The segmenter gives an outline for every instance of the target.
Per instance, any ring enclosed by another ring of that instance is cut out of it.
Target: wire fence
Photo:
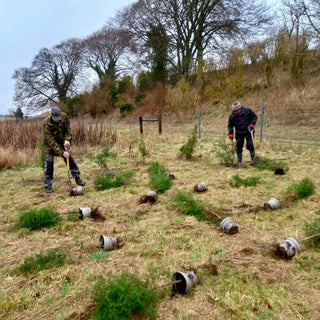
[[[264,112],[262,106],[260,114],[258,112],[258,121],[255,127],[255,139],[261,143],[265,141],[276,142],[296,143],[314,146],[320,146],[320,111],[314,110],[301,112],[297,112],[288,116],[283,112]],[[198,115],[193,121],[186,123],[180,123],[168,121],[162,121],[162,130],[166,133],[177,134],[177,133],[186,135],[190,134],[195,124],[198,124],[199,134],[199,138],[212,137],[227,137],[228,132],[227,128],[228,120],[228,116],[213,119],[209,117],[199,109]],[[128,128],[132,131],[139,131],[139,119],[130,116],[128,120]],[[144,132],[158,132],[158,126],[152,123],[144,123]],[[108,121],[110,126],[116,126],[110,118]]]
[[[316,109],[305,111],[296,108],[295,111],[289,114],[289,110],[278,110],[273,107],[271,111],[267,109],[263,110],[263,105],[259,113],[257,109],[255,111],[259,117],[255,129],[255,140],[264,143],[264,141],[303,144],[307,146],[320,146],[320,111]],[[121,120],[112,119],[110,115],[102,117],[97,117],[94,119],[90,117],[79,117],[71,119],[71,126],[73,135],[76,139],[74,143],[84,144],[87,141],[94,145],[99,145],[101,141],[109,140],[114,142],[116,138],[116,131],[128,131],[134,133],[141,133],[141,116],[134,116],[130,115],[126,118]],[[200,108],[190,121],[180,121],[177,118],[173,119],[167,116],[165,120],[161,119],[162,124],[161,131],[165,134],[178,134],[188,136],[192,131],[195,124],[198,124],[199,139],[215,137],[220,138],[227,138],[228,132],[227,127],[229,114],[225,113],[218,116],[213,116],[211,112],[202,111]],[[0,146],[5,147],[12,146],[19,148],[36,145],[39,138],[42,134],[42,119],[38,118],[33,120],[11,121],[0,122]],[[144,134],[159,134],[159,125],[153,121],[143,121],[143,130]]]

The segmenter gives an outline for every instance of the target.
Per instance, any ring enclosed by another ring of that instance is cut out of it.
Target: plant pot
[[[73,196],[83,195],[84,194],[83,190],[81,186],[76,186],[78,187],[74,188],[70,191],[70,195]]]
[[[294,238],[290,237],[288,237],[285,241],[278,246],[278,254],[280,257],[287,258],[292,258],[295,254],[297,252],[301,252],[301,248],[298,242]]]
[[[113,237],[109,237],[102,235],[101,236],[98,242],[101,242],[101,247],[104,251],[108,251],[113,250],[117,247],[117,238]]]
[[[203,192],[207,190],[207,186],[205,182],[201,182],[200,184],[194,186],[194,191],[199,192]]]
[[[173,180],[174,178],[175,180],[175,175],[171,172],[169,172],[168,171],[167,176]]]
[[[198,280],[196,275],[194,271],[186,271],[182,272],[178,272],[174,273],[172,280],[176,283],[173,284],[172,290],[177,293],[184,294],[193,286],[197,284]]]
[[[264,203],[264,209],[267,210],[272,210],[276,209],[280,207],[280,205],[279,201],[275,198],[271,197],[268,201]]]
[[[157,193],[154,191],[151,190],[147,192],[146,197],[146,201],[152,203],[156,202],[157,197]]]
[[[83,208],[79,208],[79,219],[82,220],[87,217],[91,217],[91,213],[92,211],[90,207],[81,207]]]
[[[228,217],[224,219],[223,219],[220,224],[220,229],[224,232],[228,234],[234,234],[238,233],[238,227],[233,220],[229,217]]]

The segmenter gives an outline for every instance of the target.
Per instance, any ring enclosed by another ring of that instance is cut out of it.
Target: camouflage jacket
[[[44,131],[44,138],[43,143],[45,155],[46,154],[58,156],[62,156],[65,150],[64,147],[64,141],[69,139],[69,142],[71,138],[70,129],[70,121],[67,115],[62,112],[62,118],[58,123],[52,120],[51,116],[47,117],[44,121],[43,125]]]

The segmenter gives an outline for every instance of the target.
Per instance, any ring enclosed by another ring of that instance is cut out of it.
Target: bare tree
[[[283,5],[282,8],[284,27],[287,37],[287,45],[288,51],[287,58],[289,62],[291,79],[295,81],[298,80],[305,66],[306,60],[308,54],[311,35],[305,17],[305,9],[303,5],[300,0],[282,0]]]
[[[318,0],[299,0],[300,3],[304,10],[304,14],[305,14],[312,29],[316,32],[319,37],[320,33],[320,1]]]
[[[29,111],[36,111],[45,109],[50,102],[57,103],[76,93],[76,79],[81,71],[81,49],[79,41],[75,38],[64,41],[50,49],[44,48],[40,50],[33,60],[30,68],[25,67],[15,70],[13,77],[15,81],[15,87],[14,102]]]
[[[265,27],[270,21],[271,17],[268,13],[268,8],[263,1],[253,0],[139,0],[130,7],[126,8],[120,15],[123,27],[132,32],[140,45],[141,53],[147,40],[146,36],[149,31],[150,24],[159,26],[160,24],[165,29],[170,41],[168,48],[168,54],[170,58],[170,62],[179,74],[189,74],[194,66],[198,65],[208,53],[209,51],[218,49],[227,41],[232,39],[236,36],[240,37],[245,37],[258,32],[259,28]]]
[[[89,36],[83,41],[83,45],[84,49],[83,54],[85,62],[85,65],[95,71],[100,80],[105,77],[112,80],[116,79],[119,74],[119,68],[117,64],[120,58],[126,51],[130,45],[131,42],[129,33],[123,30],[114,28],[109,28],[105,27]]]

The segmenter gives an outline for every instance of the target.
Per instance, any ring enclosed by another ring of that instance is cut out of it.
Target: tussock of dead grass
[[[14,167],[26,167],[24,166],[35,164],[37,161],[34,151],[32,150],[26,151],[28,150],[15,150],[12,148],[1,148],[0,146],[0,170],[10,169]]]

